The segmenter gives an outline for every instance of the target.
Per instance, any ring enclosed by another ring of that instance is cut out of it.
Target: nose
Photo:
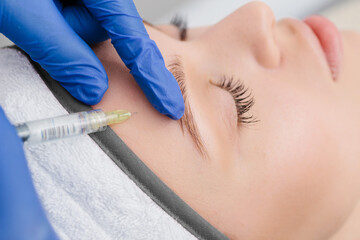
[[[279,48],[275,38],[275,26],[276,22],[275,17],[272,10],[265,4],[260,2],[256,2],[254,3],[248,4],[247,9],[249,15],[249,19],[248,23],[254,27],[248,28],[248,32],[245,35],[249,45],[255,57],[259,64],[267,68],[274,68],[278,66],[280,62],[281,57]]]
[[[226,52],[227,57],[232,55],[233,58],[239,56],[244,56],[245,53],[249,53],[256,61],[260,65],[265,68],[275,68],[280,64],[281,56],[280,50],[277,44],[275,36],[275,25],[276,23],[274,15],[271,9],[265,4],[261,2],[252,2],[245,5],[214,26],[212,30],[208,31],[208,36],[211,35],[213,40],[216,38],[221,38],[221,49],[217,49],[217,52]],[[214,47],[217,44],[213,44]]]

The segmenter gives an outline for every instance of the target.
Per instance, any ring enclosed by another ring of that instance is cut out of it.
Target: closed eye
[[[210,83],[216,86],[225,90],[231,94],[234,100],[237,111],[237,120],[238,124],[244,124],[246,125],[255,123],[259,121],[252,115],[247,114],[253,106],[255,102],[251,92],[241,81],[236,80],[232,77],[228,77],[224,76],[220,80],[219,82],[214,82],[210,79]]]
[[[179,38],[181,41],[185,41],[187,40],[188,24],[187,20],[183,17],[179,15],[175,15],[171,20],[170,24],[174,25],[175,26],[179,29]]]

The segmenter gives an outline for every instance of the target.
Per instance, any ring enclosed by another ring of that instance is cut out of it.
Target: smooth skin
[[[164,57],[166,64],[170,64],[176,55],[183,60],[189,100],[209,157],[204,157],[198,151],[188,132],[182,132],[179,122],[172,121],[154,111],[109,43],[105,42],[94,47],[94,51],[104,66],[109,76],[109,88],[101,102],[93,107],[107,111],[120,108],[138,112],[130,121],[112,128],[125,142],[159,177],[198,213],[230,238],[251,240],[260,239],[359,239],[360,211],[358,205],[360,197],[360,138],[359,77],[360,35],[352,32],[342,32],[342,39],[344,50],[343,62],[338,79],[334,80],[319,42],[310,29],[297,20],[287,19],[276,22],[272,11],[264,3],[254,2],[243,6],[214,26],[189,33],[189,41],[182,42],[175,38],[170,26],[161,27],[164,33],[152,27],[147,27],[150,37],[155,41]],[[255,116],[259,121],[253,125],[236,124],[236,110],[234,102],[229,93],[214,86],[209,81],[219,79],[223,75],[232,76],[252,90],[255,104],[249,113]]]

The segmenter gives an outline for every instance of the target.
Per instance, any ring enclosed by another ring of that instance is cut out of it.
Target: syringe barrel
[[[107,120],[106,115],[103,111],[99,110],[91,110],[93,111],[81,112],[62,116],[58,117],[35,121],[25,123],[17,125],[16,128],[20,137],[25,141],[29,143],[39,143],[44,142],[70,137],[102,131],[107,128]]]

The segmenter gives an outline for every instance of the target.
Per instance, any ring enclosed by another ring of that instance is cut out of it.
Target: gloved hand
[[[26,52],[48,72],[52,77],[58,81],[77,99],[91,105],[98,103],[107,89],[107,77],[104,69],[100,62],[85,41],[92,43],[100,41],[110,37],[118,53],[144,92],[148,99],[159,112],[175,119],[180,119],[184,111],[184,104],[180,89],[172,74],[165,67],[164,61],[154,41],[150,40],[145,28],[132,0],[79,0],[75,1],[45,0],[0,0],[0,32],[6,36]],[[68,5],[74,2],[78,5]]]
[[[0,108],[0,195],[0,240],[15,239],[13,240],[25,239],[44,240],[57,239],[56,235],[45,215],[34,188],[24,155],[22,143],[17,134],[15,129],[8,121],[1,107]]]

